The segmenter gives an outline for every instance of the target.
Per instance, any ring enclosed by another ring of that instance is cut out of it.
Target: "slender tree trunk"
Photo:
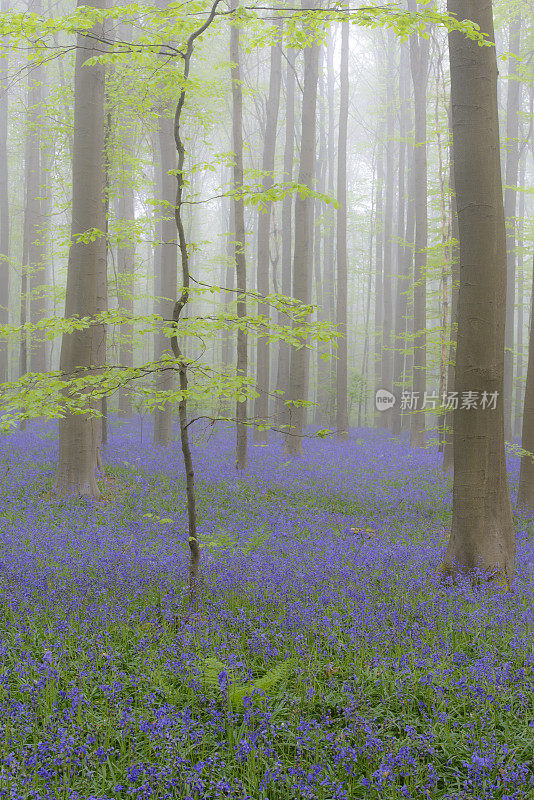
[[[339,334],[338,347],[336,399],[337,421],[337,437],[346,440],[349,435],[349,426],[347,402],[347,371],[348,367],[347,340],[347,128],[348,122],[349,88],[348,66],[349,62],[349,35],[350,27],[348,21],[341,24],[340,101],[338,147],[337,198],[340,205],[337,215],[337,313],[336,320]]]
[[[225,218],[228,220],[228,224],[226,244],[226,255],[225,276],[222,284],[226,290],[224,294],[224,309],[226,313],[234,300],[233,292],[234,286],[235,261],[234,256],[234,242],[233,240],[235,227],[234,218],[234,203],[232,199],[228,199]],[[223,331],[222,356],[223,368],[227,371],[234,362],[232,337]]]
[[[230,33],[230,51],[232,91],[232,128],[234,159],[234,183],[236,187],[242,187],[244,180],[243,153],[243,105],[241,81],[240,48],[240,38],[239,27],[232,25]],[[234,255],[236,266],[236,287],[238,292],[237,309],[237,317],[245,317],[247,312],[246,295],[246,234],[243,201],[235,199],[234,211],[235,228],[234,237],[235,244]],[[236,468],[244,470],[247,465],[247,399],[236,401]],[[243,377],[247,376],[247,336],[245,331],[240,328],[237,335],[237,375]],[[232,7],[236,7],[235,2]]]
[[[126,230],[117,249],[118,303],[120,308],[132,315],[134,310],[134,297],[135,243],[131,227],[135,221],[133,176],[134,138],[133,118],[124,119],[125,127],[122,136],[120,157],[122,180],[117,206],[117,221],[125,226]],[[134,361],[132,324],[121,325],[119,360],[122,367],[132,368]],[[118,407],[119,415],[127,418],[131,417],[133,412],[130,392],[127,386],[121,386],[119,390]],[[121,41],[131,41],[131,26],[122,25],[119,33]]]
[[[368,360],[370,344],[370,337],[369,333],[370,327],[371,292],[373,269],[374,220],[375,186],[376,177],[375,170],[373,163],[373,175],[371,197],[371,206],[369,236],[369,257],[368,266],[369,270],[367,287],[364,346],[362,360],[361,377],[362,375],[362,388],[358,400],[357,427],[361,427],[362,415],[362,406],[364,409],[364,416],[366,412],[365,402],[367,386]]]
[[[335,81],[334,58],[335,41],[333,31],[327,42],[326,53],[327,121],[327,193],[331,198],[335,193],[336,167],[336,154],[335,131],[336,127],[335,112]],[[336,298],[335,251],[334,247],[336,211],[330,205],[326,211],[326,232],[324,252],[324,281],[323,296],[325,307],[325,319],[333,324],[336,317]],[[334,423],[333,394],[332,390],[336,379],[335,368],[335,359],[331,359],[325,371],[325,378],[322,384],[324,393],[323,398],[327,426]]]
[[[524,452],[521,457],[520,473],[517,502],[518,506],[522,506],[534,511],[534,279],[531,297],[528,360],[522,426],[522,432],[521,447]]]
[[[262,191],[268,191],[274,183],[274,167],[279,106],[280,104],[282,47],[281,43],[271,46],[270,75],[262,166],[262,170],[265,174],[262,179]],[[260,336],[257,342],[257,388],[258,396],[255,401],[254,416],[261,426],[255,428],[254,436],[256,443],[268,442],[269,430],[262,428],[268,420],[268,415],[270,380],[269,339]],[[269,293],[271,208],[271,203],[267,203],[266,208],[258,212],[257,286],[259,294],[265,296]],[[259,316],[269,316],[268,304],[258,303],[258,312]],[[276,19],[276,28],[281,30],[282,20]]]
[[[415,147],[414,160],[415,182],[415,214],[416,222],[414,268],[414,316],[413,325],[414,337],[413,390],[421,408],[426,389],[426,255],[428,233],[427,216],[427,165],[426,142],[426,101],[429,40],[413,34],[410,38],[410,57],[414,94],[415,124]],[[411,426],[411,445],[423,447],[425,439],[425,411],[418,411],[412,415]],[[409,10],[416,11],[416,0],[409,0]]]
[[[393,387],[393,363],[392,340],[393,316],[392,297],[393,269],[393,205],[394,183],[394,156],[395,152],[394,135],[394,106],[395,36],[390,29],[387,42],[388,58],[386,89],[386,176],[384,214],[384,247],[383,270],[383,319],[381,373],[381,386],[391,392]],[[380,426],[387,429],[391,427],[391,408],[380,412]]]
[[[8,59],[7,54],[0,54],[0,325],[7,325],[9,321],[9,252],[10,248],[9,233],[8,163]],[[8,342],[3,338],[0,342],[0,383],[6,382],[8,378]],[[7,0],[3,0],[1,7],[3,12],[7,11]]]
[[[517,367],[515,393],[514,437],[519,438],[521,434],[522,406],[522,384],[524,379],[523,370],[523,328],[524,324],[523,315],[524,291],[524,261],[523,246],[525,206],[525,184],[526,148],[520,162],[520,168],[519,185],[520,189],[517,228]]]
[[[157,270],[156,281],[156,313],[166,320],[170,320],[174,301],[177,293],[177,280],[178,258],[174,212],[176,176],[168,173],[176,170],[176,153],[173,134],[173,122],[168,116],[160,115],[158,121],[158,185],[163,205],[159,214],[160,246],[156,266]],[[154,443],[166,447],[172,440],[172,419],[173,407],[171,403],[165,402],[162,407],[155,410],[154,419]],[[171,391],[174,386],[174,369],[166,368],[157,375],[156,388],[160,391]],[[171,345],[168,337],[158,331],[155,338],[155,360],[159,360],[170,354]]]
[[[105,67],[99,63],[88,65],[87,61],[102,53],[103,25],[97,22],[87,34],[78,34],[76,54],[73,159],[73,189],[71,243],[69,251],[65,313],[68,318],[75,315],[92,317],[102,312],[99,297],[102,271],[106,270],[106,243],[103,234],[88,242],[79,240],[80,236],[90,229],[105,231],[104,186],[105,87]],[[95,475],[99,426],[96,419],[86,414],[67,413],[59,422],[59,458],[54,489],[60,493],[70,492],[95,497],[100,496]],[[60,362],[61,371],[69,377],[79,368],[95,372],[105,363],[105,340],[103,326],[95,324],[83,330],[63,335]],[[92,7],[103,10],[106,6],[106,0],[93,0]]]
[[[466,408],[462,402],[454,412],[454,467],[452,531],[443,566],[445,573],[464,571],[472,574],[478,569],[495,575],[499,581],[511,581],[515,563],[515,537],[505,459],[503,402],[506,275],[506,234],[502,194],[497,96],[497,67],[495,47],[482,47],[458,32],[449,34],[454,169],[460,244],[460,278],[455,389],[462,398],[464,392],[477,392],[477,408]],[[494,42],[492,0],[448,0],[448,11],[460,19],[471,19]]]
[[[406,160],[407,111],[409,73],[407,45],[401,42],[399,85],[399,138],[398,171],[397,258],[397,276],[395,296],[395,347],[393,359],[393,385],[396,396],[396,402],[392,409],[391,418],[392,433],[397,436],[401,434],[401,405],[399,401],[403,382],[404,355],[406,347],[406,313],[410,274],[408,270],[410,254],[405,239],[405,206]]]
[[[381,387],[382,373],[382,337],[383,315],[383,265],[384,243],[383,208],[383,193],[384,173],[383,156],[384,148],[381,131],[379,135],[379,148],[377,156],[377,186],[376,219],[375,291],[374,304],[374,383],[375,391]],[[380,414],[375,403],[374,412],[374,427],[380,427]]]
[[[287,62],[285,83],[286,91],[285,133],[284,159],[283,164],[285,181],[291,181],[293,177],[295,110],[295,66],[296,54],[294,50],[288,49],[286,54]],[[290,192],[283,200],[282,207],[282,250],[281,291],[283,296],[290,296],[292,289],[292,230],[293,196]],[[288,425],[288,408],[285,404],[289,387],[290,349],[288,344],[281,341],[279,347],[279,353],[277,383],[277,389],[280,394],[277,406],[277,418],[279,426]],[[284,317],[279,314],[277,323],[284,324]]]
[[[512,439],[513,364],[514,336],[515,281],[516,247],[516,216],[518,166],[519,162],[518,135],[520,95],[520,84],[518,77],[521,25],[521,12],[510,22],[508,47],[510,54],[506,112],[506,151],[504,209],[506,221],[507,279],[507,291],[505,347],[504,398],[504,433],[506,442]]]
[[[320,200],[316,200],[316,217],[320,217],[320,222],[315,227],[314,258],[315,291],[318,308],[317,315],[317,322],[327,322],[327,294],[325,261],[326,251],[325,243],[328,229],[328,220],[324,218],[327,211],[322,205]],[[319,69],[319,86],[320,92],[318,101],[319,149],[316,163],[317,191],[321,193],[327,193],[327,179],[328,161],[326,111],[327,99],[326,82],[323,77],[322,59]],[[323,426],[327,421],[328,392],[331,366],[328,362],[329,344],[319,342],[317,346],[316,371],[316,404],[314,412],[314,423],[319,426]]]
[[[34,325],[46,316],[46,300],[44,289],[46,282],[46,253],[42,195],[46,193],[45,180],[41,167],[41,135],[45,77],[43,64],[33,65],[29,76],[28,99],[28,113],[26,137],[26,192],[24,225],[26,258],[25,265],[29,270],[29,290],[30,322]],[[35,372],[45,372],[47,368],[46,357],[46,341],[43,336],[33,334],[30,338],[30,371]],[[34,5],[33,11],[38,14],[42,13],[42,6],[39,0]]]
[[[298,183],[313,187],[315,158],[316,110],[318,75],[319,47],[316,43],[304,48],[304,80],[302,105],[301,148]],[[288,398],[291,404],[290,413],[290,430],[286,433],[284,447],[288,454],[297,455],[303,452],[302,440],[304,416],[303,407],[299,404],[306,399],[305,393],[309,352],[305,346],[291,350],[290,379]],[[302,303],[308,304],[310,297],[309,253],[310,249],[310,198],[297,195],[295,202],[295,247],[293,267],[293,296]],[[317,8],[315,0],[302,0],[302,10]]]

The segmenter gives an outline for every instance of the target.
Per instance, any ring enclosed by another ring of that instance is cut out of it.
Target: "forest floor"
[[[187,537],[181,455],[178,442],[167,448],[154,448],[137,423],[111,419],[101,502],[56,499],[50,492],[58,445],[51,427],[33,426],[0,439],[0,650],[0,798],[68,799],[155,798],[265,800],[377,798],[517,799],[534,796],[534,518],[517,514],[518,568],[512,591],[439,581],[438,572],[451,518],[451,478],[442,474],[435,449],[415,451],[383,434],[355,430],[349,443],[309,439],[303,458],[287,459],[279,444],[250,447],[250,466],[245,476],[235,473],[232,437],[199,435],[194,445],[205,594],[196,611],[188,607],[184,585],[187,563]],[[513,454],[508,461],[513,495],[517,489],[518,461]]]

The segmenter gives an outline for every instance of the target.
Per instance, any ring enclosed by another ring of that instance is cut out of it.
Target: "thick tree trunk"
[[[519,61],[521,24],[521,12],[510,23],[508,49],[510,53],[506,110],[506,149],[504,210],[506,221],[507,281],[506,325],[505,334],[504,411],[504,433],[506,442],[512,439],[513,363],[514,333],[515,284],[516,246],[516,220],[517,184],[519,159],[518,136],[520,93],[520,83],[517,77]]]
[[[266,120],[262,167],[264,174],[262,181],[262,191],[268,191],[274,183],[274,167],[277,129],[280,98],[282,67],[282,46],[279,42],[271,47],[269,91],[266,112]],[[258,396],[255,401],[254,416],[261,426],[254,429],[254,440],[259,443],[268,442],[269,431],[260,427],[268,421],[269,409],[270,370],[269,353],[269,340],[261,336],[257,342],[257,388]],[[266,208],[258,212],[257,273],[257,287],[259,294],[265,296],[269,293],[270,255],[271,203],[267,203]],[[258,314],[266,317],[270,314],[268,304],[258,303]],[[281,29],[282,21],[277,19],[276,28]]]
[[[87,66],[86,61],[96,57],[102,51],[103,25],[96,22],[88,35],[78,35],[76,52],[73,157],[73,188],[71,242],[68,267],[65,312],[66,316],[94,316],[102,312],[100,293],[101,275],[106,269],[106,243],[103,234],[90,242],[77,241],[89,229],[105,230],[104,184],[105,87],[105,67],[98,63]],[[100,496],[95,475],[100,426],[97,420],[86,414],[67,413],[59,422],[59,458],[54,489],[59,493],[71,492],[94,497]],[[59,368],[68,376],[80,369],[95,372],[105,363],[105,333],[102,325],[93,325],[87,329],[63,335]],[[93,0],[92,6],[99,9],[106,8],[106,0]]]
[[[342,23],[340,74],[340,99],[338,147],[337,198],[340,205],[337,215],[337,323],[339,336],[336,366],[337,381],[336,392],[336,410],[337,436],[341,439],[349,439],[349,426],[347,402],[347,371],[348,367],[347,338],[347,128],[348,122],[349,88],[348,66],[349,62],[349,22]]]
[[[173,133],[173,122],[169,117],[160,115],[158,122],[158,183],[160,198],[164,203],[159,214],[160,245],[156,266],[156,313],[166,320],[170,320],[177,292],[178,255],[174,214],[176,176],[168,173],[176,169],[176,152]],[[166,447],[172,440],[172,422],[173,404],[166,402],[162,409],[156,409],[154,416],[154,443]],[[158,374],[155,387],[161,391],[171,391],[174,386],[174,371],[167,368]],[[160,359],[171,350],[169,337],[157,332],[155,338],[154,360]]]
[[[295,113],[295,66],[296,54],[294,50],[289,49],[286,54],[287,62],[285,83],[286,91],[285,136],[283,169],[285,181],[291,181],[293,177],[293,172]],[[292,230],[293,196],[290,192],[283,200],[282,207],[282,256],[281,279],[281,294],[290,297],[292,289]],[[278,426],[288,425],[288,408],[285,404],[289,387],[290,345],[281,341],[279,347],[279,354],[277,380],[277,390],[281,393],[277,405],[277,420]],[[285,320],[282,314],[278,314],[278,324],[284,324]]]
[[[495,47],[482,47],[458,32],[449,33],[454,169],[460,244],[460,277],[455,388],[461,399],[464,392],[476,392],[477,408],[467,408],[461,401],[454,413],[454,469],[452,530],[443,566],[446,573],[482,571],[494,575],[500,581],[511,581],[515,564],[515,538],[505,459],[503,405],[506,274],[506,235],[502,194],[497,96],[497,67]],[[494,42],[493,19],[491,0],[448,0],[448,11],[460,19],[470,18]]]
[[[521,446],[523,451],[527,451],[521,456],[520,473],[517,502],[518,506],[522,506],[534,511],[534,280],[533,283],[533,291],[531,296],[530,317],[529,347],[527,373],[523,413]]]
[[[304,49],[304,80],[302,106],[301,147],[298,182],[313,188],[315,158],[316,110],[318,75],[319,47],[316,43]],[[291,403],[290,412],[290,428],[285,437],[285,452],[292,455],[297,455],[303,452],[302,440],[304,417],[301,401],[306,400],[305,396],[309,350],[305,347],[292,349],[291,355],[288,399]],[[295,246],[293,268],[293,297],[303,303],[308,305],[310,297],[309,255],[310,249],[310,198],[297,195],[295,202]],[[315,0],[302,0],[302,10],[316,8]]]
[[[449,395],[455,391],[455,372],[458,319],[458,301],[460,278],[460,258],[458,220],[454,175],[453,150],[451,145],[450,154],[450,173],[451,211],[451,231],[453,242],[450,249],[451,259],[452,284],[451,299],[451,318],[448,365],[447,372],[447,394]],[[445,420],[445,440],[442,467],[444,471],[453,469],[454,459],[454,411],[448,409]]]
[[[240,48],[240,39],[239,28],[233,25],[230,32],[230,51],[232,91],[232,133],[234,156],[234,168],[233,173],[235,188],[242,187],[244,180],[243,151],[243,105],[241,81]],[[236,287],[238,292],[237,307],[237,317],[245,317],[247,312],[246,293],[246,233],[244,213],[244,204],[242,200],[235,200],[234,211],[235,230],[234,235],[234,255],[236,266]],[[247,465],[247,399],[236,401],[236,468],[245,470]],[[246,332],[240,328],[237,335],[237,374],[246,378],[248,357]]]
[[[426,271],[428,226],[427,221],[427,164],[426,141],[426,101],[429,40],[413,34],[410,38],[410,59],[414,93],[415,145],[414,160],[415,182],[415,215],[416,221],[414,267],[414,317],[413,322],[414,344],[413,375],[413,390],[421,409],[426,388]],[[411,426],[411,445],[422,446],[425,440],[425,411],[418,411],[412,415]],[[416,0],[409,0],[409,10],[416,11]]]

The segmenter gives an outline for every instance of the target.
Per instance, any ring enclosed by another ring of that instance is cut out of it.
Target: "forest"
[[[519,800],[534,798],[534,223],[534,16],[529,0],[415,0],[360,6],[341,0],[193,0],[122,3],[118,0],[0,0],[0,800],[168,800]]]

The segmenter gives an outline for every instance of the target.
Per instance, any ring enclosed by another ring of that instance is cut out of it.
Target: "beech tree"
[[[314,43],[304,48],[304,76],[302,108],[300,156],[298,179],[299,184],[312,188],[313,184],[315,157],[316,110],[318,77],[319,45]],[[304,423],[304,410],[302,403],[305,397],[309,356],[307,348],[302,346],[291,351],[289,388],[287,399],[290,405],[290,427],[285,436],[284,449],[288,454],[297,455],[303,452],[302,438]],[[298,194],[295,201],[295,232],[293,274],[293,297],[305,305],[310,302],[310,287],[309,258],[311,234],[310,227],[310,197]],[[314,0],[302,0],[302,10],[315,8],[316,4]]]
[[[494,46],[482,46],[459,32],[449,32],[454,175],[458,220],[460,263],[455,388],[459,393],[471,391],[486,399],[474,408],[466,408],[460,402],[454,412],[454,469],[452,530],[443,565],[445,573],[482,571],[502,581],[511,581],[515,564],[515,539],[504,447],[504,345],[506,281],[506,236],[502,189],[497,94],[497,64]],[[448,0],[448,11],[460,19],[470,18],[494,42],[492,0]]]
[[[269,91],[266,109],[266,120],[262,164],[262,191],[267,192],[273,186],[274,180],[273,176],[282,72],[282,47],[279,41],[271,47]],[[270,351],[268,339],[260,337],[257,342],[257,396],[254,406],[254,416],[259,425],[255,428],[254,437],[257,442],[267,442],[269,432],[265,425],[268,419],[270,376]],[[258,213],[257,270],[257,292],[264,296],[269,295],[271,211],[272,203],[268,202]],[[268,304],[258,303],[258,315],[268,316],[269,311]],[[279,31],[283,21],[276,19],[276,27]]]
[[[339,121],[337,199],[340,205],[337,215],[337,322],[339,334],[338,346],[336,404],[337,416],[337,436],[342,439],[348,439],[349,427],[347,403],[347,245],[347,133],[349,94],[348,68],[349,62],[349,24],[343,22],[341,40],[340,89],[340,110]]]
[[[102,274],[106,275],[105,206],[104,146],[105,138],[105,66],[101,63],[86,63],[101,54],[104,40],[104,25],[97,21],[89,32],[77,35],[74,88],[74,126],[72,174],[73,182],[71,238],[68,267],[65,310],[66,317],[85,316],[95,317],[105,310],[104,299],[101,295]],[[97,498],[100,493],[96,480],[97,453],[100,437],[99,419],[91,415],[95,402],[87,393],[87,414],[77,414],[67,411],[59,423],[59,455],[54,489],[59,493],[72,492]],[[97,370],[105,364],[105,333],[103,324],[94,324],[89,327],[63,335],[61,348],[60,369],[66,377],[74,377],[77,373]],[[93,0],[88,5],[97,9],[106,9],[106,0]],[[87,233],[93,231],[96,235],[88,240]]]

